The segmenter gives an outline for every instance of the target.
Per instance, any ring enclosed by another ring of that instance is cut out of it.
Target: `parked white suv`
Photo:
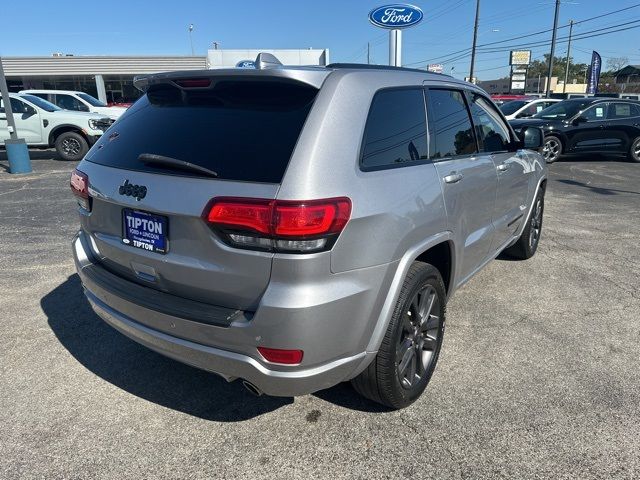
[[[38,89],[22,90],[18,93],[34,95],[46,100],[63,109],[82,112],[91,112],[105,115],[115,120],[121,116],[127,109],[123,107],[107,106],[106,104],[85,92],[75,91]]]
[[[536,114],[555,103],[562,101],[562,99],[548,98],[530,98],[532,99],[515,100],[504,103],[499,107],[507,120],[512,120],[530,117]]]
[[[23,95],[10,93],[10,100],[17,131],[19,137],[24,139],[29,147],[44,148],[55,147],[58,154],[62,159],[78,161],[82,159],[89,149],[115,120],[96,113],[66,111],[34,95]],[[4,99],[0,96],[0,143],[10,138],[10,134],[5,111]]]

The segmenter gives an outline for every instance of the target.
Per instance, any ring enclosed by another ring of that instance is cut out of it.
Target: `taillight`
[[[293,350],[277,349],[262,347],[258,347],[257,349],[264,359],[270,362],[275,363],[291,365],[295,365],[301,363],[303,356],[303,350]]]
[[[70,185],[72,192],[76,197],[79,205],[86,210],[90,211],[91,207],[91,201],[88,190],[89,186],[89,177],[84,173],[77,169],[74,169],[71,175],[70,181]]]
[[[351,211],[351,201],[345,197],[307,201],[288,201],[242,198],[220,197],[212,200],[205,211],[205,219],[221,236],[226,243],[237,247],[259,249],[272,251],[305,253],[330,249],[349,219]]]

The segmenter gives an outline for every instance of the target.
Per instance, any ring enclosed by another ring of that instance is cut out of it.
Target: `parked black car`
[[[627,154],[634,162],[640,162],[640,102],[622,99],[600,98],[586,98],[568,99],[553,105],[527,119],[509,121],[517,133],[525,126],[542,127],[545,133],[544,155],[547,163],[552,163],[564,154],[601,153],[606,154]]]

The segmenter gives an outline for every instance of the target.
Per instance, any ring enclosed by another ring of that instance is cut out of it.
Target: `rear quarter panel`
[[[434,165],[430,163],[376,171],[364,172],[359,169],[360,149],[369,108],[375,92],[382,88],[409,86],[421,87],[423,79],[415,75],[391,75],[387,72],[332,72],[319,93],[297,145],[278,194],[279,199],[308,199],[347,196],[353,201],[351,218],[331,253],[331,271],[335,273],[393,262],[399,259],[413,246],[446,229],[446,218],[440,185]]]

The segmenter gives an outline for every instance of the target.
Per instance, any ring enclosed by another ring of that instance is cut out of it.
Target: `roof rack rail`
[[[361,64],[355,63],[332,63],[327,65],[326,64],[326,68],[339,69],[360,69],[381,70],[402,71],[420,73],[424,74],[426,73],[446,76],[448,77],[450,76],[445,74],[434,72],[430,72],[426,70],[412,68],[382,65]]]

